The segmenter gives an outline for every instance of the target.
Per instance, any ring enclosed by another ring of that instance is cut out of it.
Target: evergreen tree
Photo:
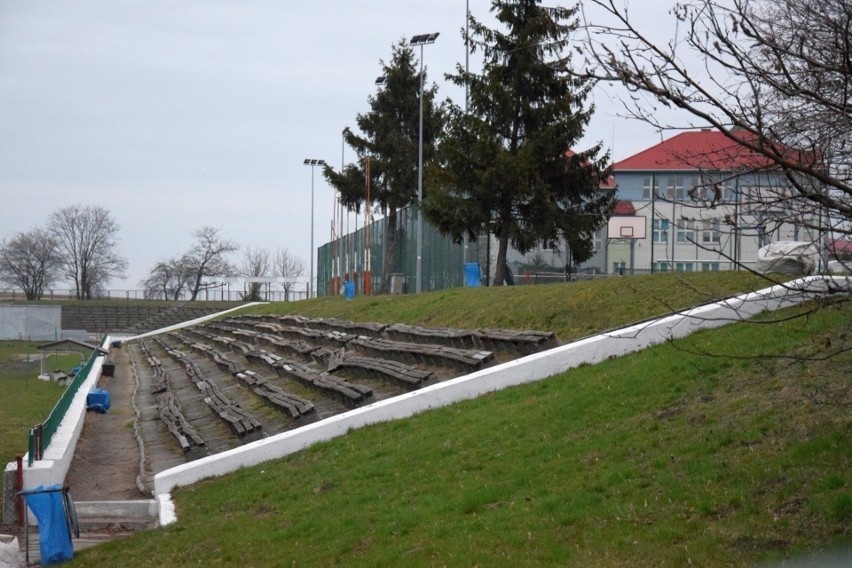
[[[494,234],[499,243],[494,285],[505,281],[506,256],[509,243],[524,254],[540,243],[550,245],[565,237],[574,261],[582,262],[591,256],[593,232],[605,223],[614,202],[614,192],[600,192],[600,183],[609,176],[608,154],[601,154],[601,143],[583,152],[571,151],[589,121],[592,109],[583,107],[592,84],[569,75],[570,56],[563,54],[571,32],[576,28],[576,8],[543,8],[538,0],[493,0],[492,9],[502,29],[490,29],[471,17],[469,39],[473,51],[480,49],[483,55],[482,73],[467,73],[459,64],[456,74],[448,77],[456,84],[470,86],[469,111],[450,104],[446,137],[441,146],[440,169],[437,186],[432,188],[424,205],[424,216],[444,232],[460,240],[464,232]]]
[[[417,201],[420,89],[420,75],[412,48],[403,40],[394,47],[390,63],[381,62],[384,81],[375,95],[369,97],[370,111],[355,118],[362,136],[347,128],[344,132],[344,140],[356,153],[357,161],[346,165],[340,173],[327,165],[324,170],[325,179],[340,193],[340,202],[351,210],[357,210],[366,200],[366,158],[370,158],[371,191],[369,207],[376,206],[387,218],[387,230],[385,234],[381,291],[386,292],[394,263],[397,231],[397,211]],[[434,140],[442,128],[442,110],[434,103],[437,87],[426,88],[424,75],[423,136],[424,164],[434,158]]]

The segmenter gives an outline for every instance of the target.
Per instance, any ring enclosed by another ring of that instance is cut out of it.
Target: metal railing
[[[42,459],[44,450],[50,445],[51,441],[82,383],[87,379],[98,356],[100,355],[97,349],[92,352],[89,358],[67,387],[47,417],[43,422],[32,427],[29,432],[28,449],[28,466],[32,466],[34,461]],[[106,336],[99,343],[103,344]]]
[[[153,297],[144,290],[140,289],[111,289],[101,291],[93,296],[91,300],[102,301],[154,301],[175,302],[171,298]],[[232,302],[244,302],[247,291],[240,289],[233,289],[221,285],[214,288],[206,289],[199,293],[197,301]],[[266,287],[261,288],[259,295],[263,301],[275,302],[294,301],[302,300],[307,298],[307,284],[300,284],[287,290],[273,290]],[[52,288],[44,291],[40,301],[72,301],[76,300],[75,290],[71,288]],[[26,301],[26,296],[23,290],[14,288],[0,288],[0,300],[17,301]],[[178,301],[192,303],[188,293],[182,295]]]

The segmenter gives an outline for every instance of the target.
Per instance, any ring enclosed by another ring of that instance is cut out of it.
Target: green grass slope
[[[423,325],[468,329],[497,327],[515,329],[534,329],[554,332],[561,341],[567,341],[692,306],[767,287],[772,284],[765,279],[745,272],[706,272],[702,273],[660,273],[646,276],[613,278],[547,285],[487,288],[460,288],[437,292],[396,296],[360,296],[348,301],[341,297],[321,298],[309,301],[278,303],[249,308],[238,313],[292,313],[313,317],[334,317],[356,321],[374,321],[386,323],[415,323]]]
[[[411,419],[368,427],[286,458],[175,491],[179,522],[80,552],[73,565],[86,566],[630,566],[745,565],[852,544],[852,491],[850,302],[827,305],[805,317],[788,318],[801,310],[766,315],[773,321],[731,325],[594,366],[585,366],[552,378],[422,414]],[[394,319],[392,299],[364,299],[364,319]],[[403,307],[414,312],[444,301],[437,295]],[[609,314],[583,315],[579,304],[572,316],[584,322],[596,316],[607,327]],[[355,301],[338,304],[350,312],[334,314],[358,320]],[[511,294],[486,304],[511,309]],[[456,316],[434,315],[428,323],[444,325]],[[549,327],[520,315],[524,327]]]

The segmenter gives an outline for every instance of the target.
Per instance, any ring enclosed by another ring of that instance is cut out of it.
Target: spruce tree
[[[483,233],[494,235],[499,244],[494,284],[502,284],[505,279],[506,256],[509,243],[524,254],[538,244],[554,245],[562,237],[567,241],[573,260],[580,263],[592,256],[592,235],[607,219],[614,202],[614,193],[600,190],[601,182],[609,176],[609,156],[600,143],[585,151],[572,150],[589,122],[592,108],[584,106],[592,85],[585,80],[570,76],[569,34],[576,29],[576,8],[543,8],[538,0],[493,0],[491,9],[502,27],[492,30],[471,17],[469,38],[473,52],[482,51],[483,65],[481,73],[468,73],[459,65],[455,74],[447,77],[458,85],[469,85],[469,110],[451,104],[448,109],[448,122],[440,153],[440,173],[423,206],[426,218],[444,232],[459,240],[466,231],[472,236]]]
[[[376,206],[387,219],[384,243],[381,291],[386,292],[389,285],[389,276],[394,270],[397,229],[397,211],[417,201],[419,126],[420,71],[412,49],[404,39],[393,47],[392,59],[389,63],[381,62],[383,82],[376,94],[369,97],[370,112],[357,115],[356,120],[360,135],[347,128],[344,132],[344,140],[356,153],[357,161],[347,164],[340,173],[327,165],[324,170],[325,179],[340,193],[340,202],[351,210],[357,210],[363,204],[368,207]],[[424,75],[423,136],[424,164],[435,158],[434,141],[441,129],[443,117],[441,107],[435,105],[436,86],[427,87]],[[366,160],[370,157],[371,203],[366,204]]]

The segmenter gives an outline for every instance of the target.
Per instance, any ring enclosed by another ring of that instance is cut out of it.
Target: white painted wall
[[[101,372],[105,356],[97,356],[89,374],[80,386],[65,415],[53,437],[49,446],[44,450],[42,459],[33,462],[32,467],[24,466],[24,488],[28,489],[41,485],[50,485],[63,483],[69,469],[83,425],[86,408],[86,397],[90,390],[96,385]],[[24,463],[28,464],[28,455],[24,456]]]

